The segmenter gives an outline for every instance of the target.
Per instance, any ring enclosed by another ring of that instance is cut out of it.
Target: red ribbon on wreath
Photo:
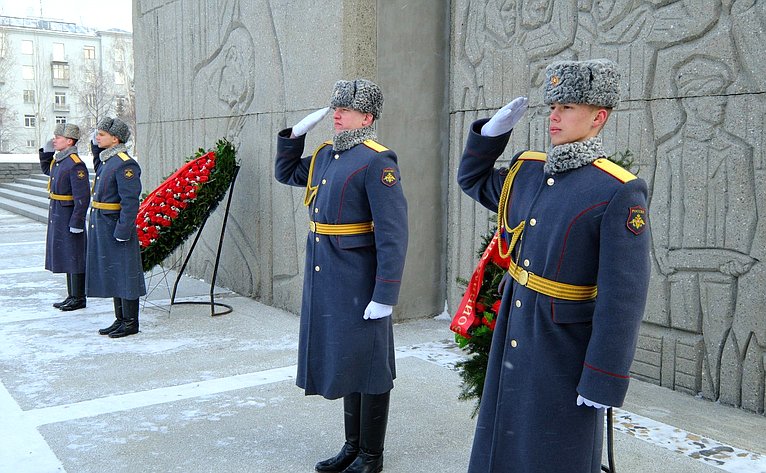
[[[449,327],[452,331],[466,338],[471,338],[469,331],[471,328],[481,323],[482,318],[481,314],[477,315],[477,310],[476,305],[483,281],[486,266],[490,261],[505,269],[508,267],[509,258],[501,258],[499,251],[499,231],[495,233],[482,255],[474,271],[461,301]]]

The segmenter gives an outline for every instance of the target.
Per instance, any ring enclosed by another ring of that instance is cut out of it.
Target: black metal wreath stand
[[[609,407],[606,411],[607,437],[607,454],[608,466],[601,464],[601,470],[608,473],[616,473],[614,457],[614,439],[613,416],[613,408]]]
[[[215,301],[215,296],[214,292],[220,258],[229,211],[235,183],[240,167],[239,165],[235,165],[231,182],[228,191],[228,196],[222,223],[211,282],[209,295],[210,297],[209,301],[175,301],[177,287],[189,260],[200,237],[211,212],[208,213],[199,228],[191,246],[177,275],[173,288],[170,301],[170,306],[183,304],[198,305],[210,305],[211,316],[217,316],[227,314],[234,310],[230,305]],[[216,307],[222,307],[225,309],[216,313]]]

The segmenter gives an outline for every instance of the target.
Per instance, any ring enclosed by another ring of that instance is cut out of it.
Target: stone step
[[[7,183],[0,184],[0,189],[6,189],[39,197],[46,198],[48,197],[48,192],[46,186],[40,186],[33,184],[22,183],[21,180],[15,182]]]
[[[47,214],[49,203],[47,196],[43,197],[34,195],[26,192],[22,192],[2,187],[0,190],[0,196],[6,199],[41,208]]]
[[[34,220],[47,225],[48,214],[47,203],[47,198],[46,201],[46,205],[43,209],[36,205],[32,205],[25,203],[0,195],[0,208],[4,209],[11,212]]]

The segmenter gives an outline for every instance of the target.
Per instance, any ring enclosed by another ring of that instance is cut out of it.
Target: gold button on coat
[[[523,305],[522,304],[520,300],[516,300],[515,302],[515,306],[518,308],[519,308]]]
[[[536,224],[536,220],[537,219],[533,218],[531,219],[530,220],[530,226],[535,226]]]
[[[525,259],[523,263],[525,267],[527,267],[531,264],[530,263],[529,259]]]
[[[511,347],[516,348],[518,344],[516,340],[514,338],[510,343]]]
[[[320,270],[320,266],[315,266],[315,268],[314,268],[316,272],[319,272]]]
[[[550,186],[554,185],[555,181],[552,177],[551,177],[547,179],[547,185]]]

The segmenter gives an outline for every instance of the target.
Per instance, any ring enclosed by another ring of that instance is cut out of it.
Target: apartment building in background
[[[135,111],[134,106],[132,33],[119,30],[97,30],[66,22],[36,18],[23,18],[0,16],[0,153],[35,153],[51,136],[57,123],[75,123],[86,134],[105,116],[118,116],[128,124],[135,134]],[[82,152],[88,149],[87,140],[83,139],[81,145]]]

